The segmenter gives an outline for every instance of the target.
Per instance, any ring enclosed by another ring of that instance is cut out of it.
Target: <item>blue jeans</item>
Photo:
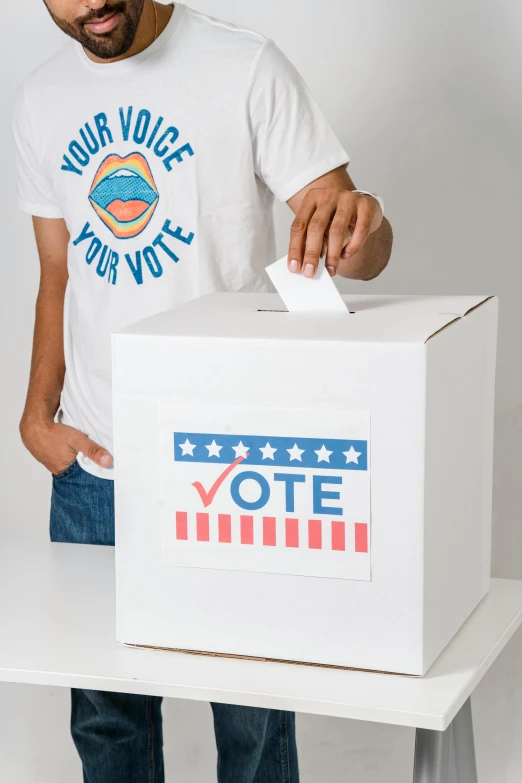
[[[71,734],[82,761],[85,783],[164,783],[164,774],[161,705],[161,697],[72,689]],[[217,776],[219,783],[298,783],[299,778],[295,737],[295,715],[289,712],[214,703],[212,707],[218,755]],[[112,481],[95,477],[83,470],[76,461],[61,473],[53,477],[50,523],[51,540],[57,542],[114,545],[114,497]]]

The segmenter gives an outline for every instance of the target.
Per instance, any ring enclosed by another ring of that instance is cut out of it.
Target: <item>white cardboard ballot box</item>
[[[483,296],[345,296],[350,313],[310,314],[284,312],[276,294],[210,294],[174,310],[143,320],[113,335],[117,590],[117,639],[125,644],[265,658],[423,675],[489,590],[493,425],[497,299]]]

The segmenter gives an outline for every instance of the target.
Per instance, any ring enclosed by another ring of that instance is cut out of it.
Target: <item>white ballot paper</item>
[[[332,278],[327,272],[323,259],[320,260],[318,269],[314,278],[307,278],[301,273],[293,273],[288,270],[287,263],[287,255],[265,268],[267,273],[289,312],[348,312],[345,304]]]

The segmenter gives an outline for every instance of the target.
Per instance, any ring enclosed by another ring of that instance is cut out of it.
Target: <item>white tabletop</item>
[[[267,707],[439,730],[444,730],[522,622],[522,581],[493,579],[491,591],[425,677],[421,678],[365,672],[127,648],[115,642],[114,593],[114,554],[111,548],[3,540],[0,555],[0,679],[5,681],[96,689]]]

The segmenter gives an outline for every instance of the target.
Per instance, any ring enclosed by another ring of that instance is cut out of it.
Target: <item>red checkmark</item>
[[[210,489],[208,494],[200,482],[195,482],[192,484],[198,492],[203,503],[204,507],[208,507],[212,502],[219,488],[227,477],[243,460],[249,456],[247,452],[246,457],[239,457],[226,468],[218,477]]]

